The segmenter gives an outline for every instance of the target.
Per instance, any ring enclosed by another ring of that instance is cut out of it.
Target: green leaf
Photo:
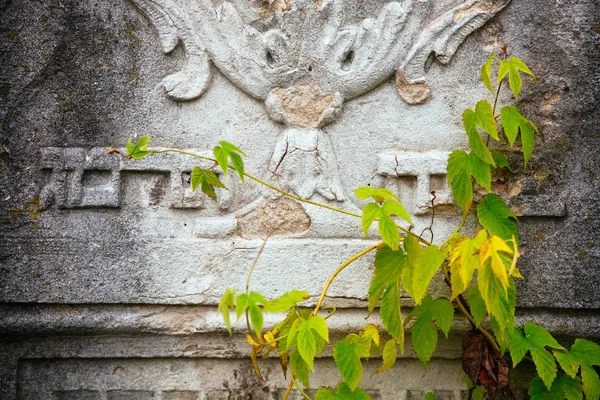
[[[402,318],[400,302],[400,294],[399,281],[397,280],[389,284],[381,300],[380,311],[380,316],[384,326],[391,336],[396,340],[400,347],[402,354],[404,351],[404,328],[402,322]]]
[[[503,60],[500,65],[498,79],[498,85],[508,74],[509,84],[516,100],[518,97],[522,88],[522,79],[520,75],[520,71],[524,72],[529,75],[534,76],[534,75],[523,61],[516,57],[513,56],[509,58],[511,59]]]
[[[371,343],[373,343],[377,346],[379,346],[380,342],[380,338],[379,329],[376,325],[372,324],[368,324],[362,331],[360,335],[362,339],[364,339],[369,345],[370,347]]]
[[[366,237],[371,226],[375,219],[379,218],[381,214],[381,208],[375,203],[368,203],[363,210],[362,220],[362,224],[363,232]]]
[[[485,162],[493,166],[495,166],[493,158],[487,146],[483,140],[477,128],[479,126],[485,129],[485,127],[491,130],[490,135],[495,132],[490,127],[489,115],[487,115],[487,111],[488,107],[478,103],[475,111],[468,109],[463,113],[463,123],[469,139],[469,144],[473,153],[474,153]],[[489,107],[489,103],[483,100],[481,101],[485,102]],[[494,138],[498,137],[496,131],[496,135]],[[479,119],[483,117],[483,121]]]
[[[295,306],[298,303],[307,300],[309,297],[309,293],[306,291],[293,290],[286,293],[282,296],[271,301],[264,307],[264,311],[269,312],[284,312]]]
[[[581,339],[576,339],[569,352],[583,365],[588,365],[590,366],[595,365],[600,366],[600,346],[593,342],[587,340]]]
[[[482,297],[480,292],[477,286],[473,286],[469,291],[467,297],[471,310],[471,311],[476,323],[477,329],[486,316],[487,314],[486,304]]]
[[[396,199],[396,197],[389,189],[385,188],[375,188],[368,186],[363,187],[359,188],[354,191],[355,195],[361,200],[365,200],[369,198],[373,198],[376,202],[381,203],[385,199]]]
[[[392,367],[395,364],[397,356],[397,343],[395,339],[391,339],[386,342],[383,350],[382,357],[383,360],[382,365],[377,371],[376,373],[380,373],[385,371]]]
[[[575,378],[578,371],[581,365],[581,374],[583,385],[583,389],[588,399],[596,399],[600,398],[600,379],[594,368],[594,365],[600,366],[600,346],[593,342],[582,339],[577,339],[569,351],[557,350],[553,352],[555,357],[561,367],[570,377]]]
[[[246,154],[239,148],[233,144],[229,142],[225,141],[220,141],[219,143],[223,149],[227,151],[229,153],[238,153],[243,155],[246,156]]]
[[[258,338],[262,336],[262,329],[264,320],[261,308],[256,305],[252,304],[249,308],[249,315],[251,324]]]
[[[358,388],[353,390],[345,383],[339,383],[336,388],[337,393],[330,388],[322,388],[317,391],[315,395],[315,400],[371,400],[370,396],[363,390]]]
[[[485,396],[485,392],[483,387],[481,386],[477,386],[473,391],[472,396],[472,400],[484,400]]]
[[[327,324],[325,319],[321,316],[315,315],[308,318],[307,324],[308,328],[312,330],[316,334],[320,336],[325,342],[329,342],[329,333]]]
[[[226,175],[228,171],[229,165],[229,161],[230,159],[234,169],[238,174],[243,183],[244,179],[244,166],[243,161],[240,154],[245,156],[245,153],[236,146],[228,142],[224,141],[219,141],[220,146],[215,146],[213,149],[213,153],[218,164],[223,171],[224,175]]]
[[[410,296],[414,299],[416,304],[420,304],[426,293],[431,281],[446,258],[446,251],[440,251],[436,245],[430,245],[418,255],[414,262],[410,260],[411,256],[409,253],[409,267],[403,270],[411,269],[415,272],[412,273],[412,282],[409,282],[410,287],[407,287],[407,282],[403,280],[405,289]]]
[[[520,131],[521,134],[521,141],[524,159],[524,165],[526,167],[532,153],[535,141],[535,135],[538,131],[538,129],[534,123],[523,116],[519,111],[515,105],[503,107],[501,111],[500,116],[505,134],[511,146],[512,147]]]
[[[461,150],[455,150],[449,155],[447,170],[447,176],[448,182],[452,189],[452,193],[455,203],[463,210],[463,214],[467,213],[471,206],[473,198],[473,186],[471,178],[472,174],[472,165],[470,161],[469,154]]]
[[[469,157],[469,160],[471,164],[471,168],[472,174],[478,184],[489,192],[491,191],[491,181],[492,181],[490,164],[488,164],[472,152]]]
[[[386,199],[383,204],[382,207],[384,213],[389,216],[396,215],[401,218],[410,223],[412,223],[410,216],[402,204],[397,201],[393,199]]]
[[[228,157],[228,153],[219,146],[215,146],[213,149],[213,154],[218,164],[221,168],[223,172],[224,175],[226,175],[228,171],[229,166]]]
[[[427,364],[433,354],[437,344],[438,335],[437,330],[433,322],[434,318],[446,338],[451,327],[454,316],[454,309],[451,303],[447,299],[441,298],[434,300],[428,294],[423,300],[422,304],[415,307],[408,316],[407,320],[418,317],[412,328],[412,333],[411,335],[413,347],[421,363],[427,369]]]
[[[485,302],[487,311],[496,323],[495,331],[498,339],[506,343],[513,329],[514,323],[514,314],[516,302],[516,290],[513,280],[509,278],[509,286],[507,290],[500,280],[493,272],[488,262],[480,266],[477,279],[479,292]]]
[[[396,224],[392,218],[388,215],[382,214],[380,217],[378,224],[378,229],[382,239],[391,249],[395,250],[399,250],[399,244],[400,236],[398,228]]]
[[[236,312],[238,320],[244,312],[248,310],[251,323],[257,335],[260,337],[262,332],[263,320],[262,309],[258,306],[267,304],[268,302],[260,293],[254,292],[250,292],[248,295],[244,293],[237,296],[236,301]]]
[[[492,152],[492,156],[494,160],[497,167],[498,168],[506,168],[510,171],[512,172],[513,171],[509,163],[504,154],[496,150],[495,150],[493,151]]]
[[[552,355],[544,347],[550,347],[556,349],[563,349],[545,328],[530,322],[524,324],[524,336],[519,328],[514,328],[509,347],[510,352],[514,367],[523,359],[528,350],[531,354],[538,373],[549,391],[557,374],[556,364]]]
[[[478,125],[482,127],[486,132],[496,140],[499,141],[498,133],[492,107],[489,102],[485,100],[480,100],[476,105],[475,113],[477,114]]]
[[[597,374],[593,367],[589,366],[582,366],[581,373],[583,385],[583,390],[585,394],[587,399],[593,399],[598,400],[600,397],[600,379]]]
[[[452,293],[453,297],[456,297],[467,289],[472,279],[475,270],[479,264],[479,258],[476,254],[487,236],[484,230],[480,230],[473,239],[464,237],[454,243],[449,251],[450,256],[449,258],[452,280],[451,279]]]
[[[201,186],[202,192],[206,194],[215,200],[218,199],[214,191],[214,187],[217,187],[227,189],[227,188],[219,179],[213,171],[209,170],[204,170],[197,166],[193,168],[191,175],[191,182],[192,190],[196,190],[198,186]]]
[[[431,392],[429,392],[425,395],[423,400],[435,400],[436,398],[435,394]]]
[[[581,383],[579,381],[568,376],[562,376],[554,380],[550,389],[547,388],[544,383],[539,377],[535,377],[531,382],[528,392],[532,400],[582,400],[583,396]]]
[[[235,288],[231,288],[226,290],[223,296],[218,305],[217,311],[221,313],[223,317],[224,322],[231,337],[232,333],[230,319],[229,311],[235,309]]]
[[[239,155],[235,153],[232,153],[228,156],[230,156],[232,164],[234,169],[238,174],[242,182],[244,182],[244,175],[245,173],[243,161],[240,155]]]
[[[393,251],[389,246],[382,246],[377,251],[374,263],[375,267],[374,271],[374,275],[370,283],[368,294],[368,306],[369,312],[373,311],[386,288],[391,284],[395,284],[400,276],[406,257],[404,253],[400,250]]]
[[[302,357],[297,349],[295,349],[290,358],[290,367],[293,375],[307,388],[310,386],[310,370],[308,366]]]
[[[495,51],[488,59],[481,69],[481,79],[488,90],[493,94],[494,94],[494,90],[492,86],[491,77],[491,70],[493,62],[496,56],[496,55]]]
[[[135,145],[132,142],[131,137],[128,141],[126,145],[126,150],[129,157],[137,160],[142,159],[149,155],[153,153],[154,151],[146,149],[152,136],[143,136],[137,141]]]
[[[333,351],[334,359],[343,378],[351,390],[355,390],[358,386],[362,377],[363,371],[362,364],[360,358],[365,356],[364,350],[366,346],[359,340],[360,338],[356,335],[349,335],[344,339],[339,341],[335,346]],[[367,348],[366,356],[368,357],[369,353]]]
[[[317,347],[316,343],[315,334],[313,330],[309,328],[308,320],[302,318],[299,323],[297,337],[296,341],[297,349],[311,371],[314,371],[314,358],[316,354]]]
[[[509,240],[513,238],[513,236],[517,243],[519,240],[519,236],[516,224],[516,217],[515,215],[501,198],[494,194],[488,194],[483,201],[478,204],[477,211],[479,221],[482,226],[487,230],[490,235],[498,236],[505,240]]]

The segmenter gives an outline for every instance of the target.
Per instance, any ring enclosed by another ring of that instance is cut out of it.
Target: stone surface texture
[[[299,196],[357,213],[363,205],[351,192],[360,185],[387,187],[396,192],[413,216],[415,232],[430,225],[430,191],[436,190],[435,242],[447,238],[460,220],[444,177],[448,153],[467,145],[460,114],[489,94],[479,79],[479,68],[492,52],[504,46],[528,63],[537,77],[525,80],[519,105],[541,130],[526,171],[517,153],[508,155],[516,172],[496,177],[495,187],[520,217],[521,250],[520,269],[526,279],[519,283],[519,319],[543,323],[565,342],[578,335],[600,340],[600,128],[600,7],[596,0],[430,0],[321,0],[110,0],[0,0],[0,395],[0,399],[280,399],[287,388],[276,359],[265,361],[265,383],[254,377],[241,321],[229,339],[215,307],[226,288],[244,289],[247,273],[264,241],[269,236],[250,283],[271,299],[293,288],[310,291],[312,305],[330,274],[348,257],[379,240],[374,229],[365,239],[357,218],[294,202],[248,180],[242,184],[233,173],[223,178],[230,191],[219,190],[217,203],[190,188],[191,168],[211,164],[178,154],[160,154],[138,162],[107,154],[106,148],[123,149],[127,139],[151,135],[153,148],[178,148],[208,155],[220,139],[233,142],[247,153],[246,170]],[[375,399],[421,399],[426,391],[434,391],[439,399],[465,399],[460,369],[460,335],[469,325],[459,318],[449,339],[442,339],[427,373],[409,350],[389,373],[370,377],[378,363],[369,363],[361,386]],[[365,257],[339,275],[326,300],[339,309],[331,325],[336,338],[363,325],[372,258]],[[312,388],[340,381],[329,352],[318,360]],[[447,290],[440,278],[430,288],[441,295]],[[516,373],[517,387],[522,387],[530,371]],[[465,229],[476,229],[475,219],[470,219]],[[507,89],[500,101],[513,101]]]

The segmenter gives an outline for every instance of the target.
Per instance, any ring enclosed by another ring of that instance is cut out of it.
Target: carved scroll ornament
[[[338,176],[333,151],[321,128],[334,121],[340,114],[344,101],[361,95],[375,88],[395,73],[398,93],[409,104],[425,103],[430,91],[425,77],[428,60],[432,54],[442,63],[448,62],[466,36],[481,26],[507,5],[510,0],[415,0],[393,1],[384,5],[377,18],[367,18],[355,24],[345,24],[343,0],[227,0],[218,2],[213,0],[131,0],[154,24],[166,54],[182,43],[188,64],[180,71],[163,79],[167,95],[177,100],[190,100],[201,96],[207,89],[210,79],[210,61],[233,83],[251,96],[264,101],[269,115],[273,120],[285,124],[288,128],[280,138],[269,166],[270,171],[280,176],[291,191],[308,198],[316,193],[328,200],[343,201],[345,197]],[[315,174],[309,186],[295,178],[299,166]],[[289,156],[299,149],[295,157]],[[304,160],[297,159],[303,153]]]

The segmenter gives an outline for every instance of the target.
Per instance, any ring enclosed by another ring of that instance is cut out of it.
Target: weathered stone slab
[[[600,163],[597,104],[600,90],[600,14],[595,0],[546,1],[542,0],[362,1],[284,1],[58,0],[49,2],[0,0],[0,329],[0,398],[46,399],[281,399],[286,388],[276,360],[266,360],[267,384],[254,378],[240,324],[230,340],[214,308],[225,288],[244,288],[247,272],[265,237],[271,235],[250,282],[270,298],[293,288],[309,290],[313,303],[329,274],[347,257],[379,240],[374,229],[364,239],[359,218],[292,203],[250,181],[240,184],[233,174],[224,179],[231,191],[220,191],[218,203],[190,190],[190,171],[195,165],[210,166],[179,154],[161,154],[138,162],[107,154],[109,148],[122,148],[128,139],[151,135],[154,148],[177,147],[207,155],[220,139],[236,143],[247,153],[246,170],[293,193],[357,214],[363,205],[351,192],[361,185],[387,187],[399,196],[413,216],[413,231],[420,233],[432,223],[431,191],[435,191],[434,241],[439,243],[452,232],[460,220],[447,187],[445,168],[449,151],[467,147],[461,119],[463,110],[489,94],[478,78],[480,65],[503,45],[530,64],[537,78],[525,81],[519,105],[541,130],[526,172],[518,155],[507,150],[513,169],[494,177],[494,187],[520,218],[521,249],[520,268],[526,279],[519,283],[519,321],[539,321],[564,340],[577,336],[599,338],[600,189],[597,167]],[[418,399],[431,389],[440,400],[466,398],[460,372],[460,336],[469,326],[459,319],[449,340],[442,340],[427,375],[409,350],[389,374],[367,378],[379,365],[370,362],[362,385],[374,399]],[[362,325],[372,258],[366,257],[338,276],[326,300],[339,308],[331,320],[336,337]],[[329,352],[319,360],[313,388],[340,381]],[[446,293],[441,278],[431,286],[436,295]],[[516,373],[515,387],[525,387],[528,375]],[[464,229],[477,229],[473,215]],[[500,102],[512,101],[510,92],[504,91]]]

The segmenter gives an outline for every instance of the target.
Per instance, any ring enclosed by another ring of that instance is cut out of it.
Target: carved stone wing
[[[347,99],[360,95],[372,89],[396,72],[398,90],[403,99],[412,104],[422,103],[426,100],[429,90],[425,80],[427,58],[433,53],[441,63],[447,63],[467,36],[482,25],[508,4],[510,0],[478,0],[454,1],[451,9],[446,5],[449,1],[435,0],[428,1],[408,0],[401,2],[391,2],[385,5],[376,19],[368,18],[355,25],[342,26],[343,18],[339,0],[324,1],[320,14],[321,26],[312,31],[319,32],[321,40],[315,37],[311,40],[314,50],[312,57],[317,61],[319,86],[331,90],[337,90]]]
[[[172,0],[131,0],[151,22],[156,29],[165,53],[170,53],[177,47],[178,43],[182,43],[187,60],[186,64],[182,70],[163,79],[162,83],[169,97],[179,100],[190,100],[199,97],[206,91],[210,78],[210,69],[208,57],[200,40],[191,28],[186,12]]]
[[[397,88],[402,98],[412,104],[424,102],[428,96],[429,90],[425,78],[425,67],[428,57],[433,53],[442,64],[448,63],[464,39],[471,33],[480,27],[508,4],[511,0],[469,0],[463,2],[434,20],[421,31],[409,52],[405,57],[397,72]]]

